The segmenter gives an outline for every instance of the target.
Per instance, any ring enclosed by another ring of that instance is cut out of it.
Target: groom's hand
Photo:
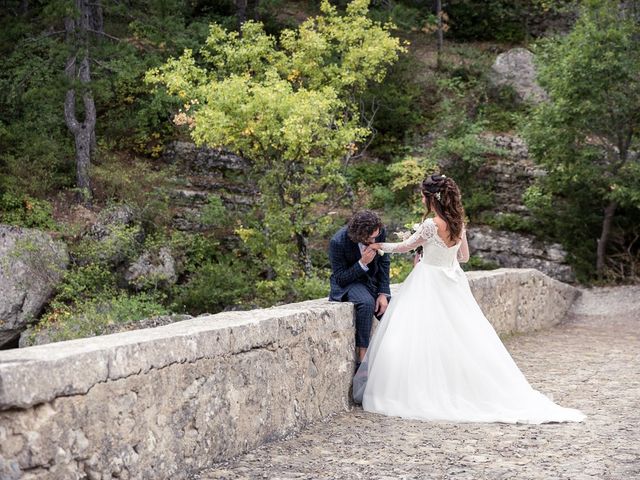
[[[382,316],[386,310],[388,305],[388,300],[386,295],[384,294],[379,294],[376,300],[375,311],[376,315],[378,316]]]
[[[368,265],[375,257],[377,253],[376,250],[368,246],[362,253],[361,260],[365,265]]]

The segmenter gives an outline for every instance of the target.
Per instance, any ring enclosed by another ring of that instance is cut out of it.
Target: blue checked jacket
[[[368,265],[369,271],[363,270],[359,263],[361,253],[358,244],[352,241],[347,234],[347,226],[340,229],[331,239],[329,247],[329,255],[332,271],[330,279],[330,300],[342,301],[352,285],[357,283],[364,284],[373,293],[378,294],[382,293],[390,295],[389,276],[390,259],[388,255],[381,256],[377,255]],[[386,242],[386,231],[382,228],[380,235],[376,238],[376,242]]]

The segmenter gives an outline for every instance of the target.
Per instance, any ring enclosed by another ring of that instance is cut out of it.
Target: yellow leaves
[[[396,279],[397,278],[401,275],[402,271],[401,267],[397,266],[391,266],[389,272],[389,274],[392,279]]]
[[[293,82],[297,80],[300,75],[300,71],[296,69],[295,69],[288,75],[287,79],[291,82]]]
[[[162,145],[156,145],[152,147],[151,146],[150,153],[153,158],[157,158],[162,154],[163,150],[164,150]]]
[[[246,228],[241,225],[239,227],[235,229],[235,233],[240,237],[243,242],[248,242],[249,240],[257,235],[257,233],[254,229],[250,228]]]

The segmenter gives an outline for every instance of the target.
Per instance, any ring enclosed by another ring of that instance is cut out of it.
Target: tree
[[[638,134],[640,127],[640,45],[637,40],[639,32],[638,24],[613,2],[597,0],[587,2],[573,31],[565,37],[545,43],[539,53],[539,80],[552,99],[537,108],[526,131],[532,155],[548,169],[548,177],[545,181],[546,194],[553,197],[554,207],[561,208],[580,198],[596,205],[600,213],[601,224],[596,246],[596,271],[601,277],[605,267],[607,249],[614,217],[619,206],[640,209],[640,176]],[[580,217],[588,213],[590,206],[576,203],[566,213]],[[578,194],[578,189],[585,189],[588,193],[586,197]]]
[[[245,21],[240,34],[227,31],[213,24],[205,45],[196,55],[188,50],[180,57],[149,73],[149,81],[163,86],[184,100],[184,109],[175,116],[176,123],[189,125],[195,143],[227,148],[250,160],[253,179],[258,186],[259,196],[255,199],[260,218],[260,227],[238,229],[244,240],[264,257],[270,271],[267,280],[313,274],[308,248],[309,237],[328,219],[326,212],[337,205],[347,194],[343,168],[370,133],[368,124],[362,124],[359,106],[361,97],[371,83],[383,81],[388,66],[394,62],[403,48],[398,40],[389,34],[390,25],[380,25],[367,18],[368,0],[353,0],[343,16],[325,0],[321,5],[321,15],[307,20],[295,30],[284,30],[277,39],[266,34],[260,22]]]
[[[95,143],[96,109],[90,84],[91,80],[89,45],[89,35],[96,33],[103,34],[103,26],[102,9],[99,1],[76,0],[75,5],[76,9],[74,16],[68,15],[64,21],[67,42],[69,47],[69,54],[65,67],[65,74],[69,82],[64,104],[64,115],[67,126],[75,138],[76,156],[76,170],[77,186],[80,191],[80,197],[84,200],[89,200],[92,196],[89,170],[91,162],[91,157],[95,150]],[[77,88],[82,88],[82,96],[84,108],[84,119],[81,123],[76,117],[76,92]]]

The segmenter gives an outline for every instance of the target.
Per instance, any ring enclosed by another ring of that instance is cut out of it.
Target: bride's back
[[[424,221],[425,236],[425,241],[423,245],[423,252],[421,261],[429,265],[444,267],[449,267],[454,265],[457,259],[458,251],[462,243],[461,239],[455,244],[448,247],[438,232],[438,227],[436,223],[433,219],[428,219]]]

